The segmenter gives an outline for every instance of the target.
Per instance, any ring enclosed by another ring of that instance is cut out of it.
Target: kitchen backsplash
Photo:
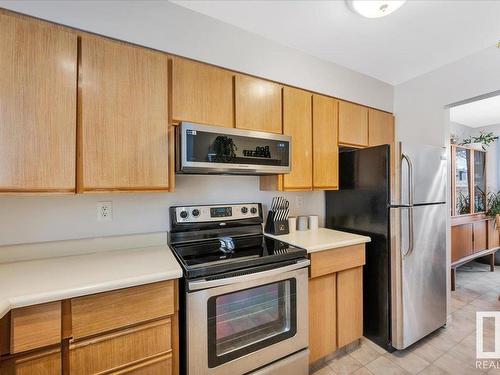
[[[56,196],[6,196],[0,198],[0,245],[83,238],[163,231],[169,230],[168,207],[173,205],[250,202],[254,201],[263,203],[266,213],[273,196],[282,195],[290,201],[290,215],[307,214],[319,214],[321,226],[324,222],[324,191],[294,193],[290,192],[283,193],[259,190],[259,178],[254,176],[176,176],[175,193],[146,193],[100,194]],[[112,202],[113,216],[112,221],[97,221],[97,206],[98,202]]]

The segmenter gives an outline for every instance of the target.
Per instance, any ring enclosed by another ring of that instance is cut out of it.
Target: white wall
[[[371,106],[391,111],[393,100],[393,86],[337,65],[313,57],[179,6],[163,1],[0,1],[0,7],[6,8],[52,21],[196,59],[255,75],[329,94]],[[177,178],[175,193],[127,194],[74,196],[16,197],[0,197],[0,245],[8,244],[168,230],[168,207],[172,205],[195,203],[262,202],[267,205],[276,193],[259,191],[258,177],[234,177],[182,176]],[[311,213],[319,214],[322,223],[324,212],[324,193],[320,192],[304,193],[285,193],[292,203],[292,214]],[[113,222],[97,222],[97,201],[113,201],[114,218]],[[296,197],[303,199],[303,209],[296,206]]]

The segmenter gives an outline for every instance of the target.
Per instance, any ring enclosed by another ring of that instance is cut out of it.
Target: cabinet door
[[[373,146],[387,144],[391,145],[394,141],[395,137],[394,132],[394,118],[392,114],[372,109],[368,109],[369,131],[369,146]]]
[[[344,346],[362,337],[363,333],[363,278],[362,273],[363,268],[361,266],[345,270],[337,273],[337,320],[338,324],[337,329],[337,344],[339,348]]]
[[[336,315],[336,273],[320,277],[309,279],[309,348],[310,352],[309,361],[312,363],[334,352],[337,348],[336,336],[337,330],[336,326],[337,322]]]
[[[80,191],[95,190],[167,190],[169,186],[168,97],[168,59],[165,54],[93,36],[83,36],[81,43],[81,70],[79,76],[79,89],[81,105],[79,136],[79,187]]]
[[[487,239],[488,222],[486,221],[479,221],[473,223],[473,251],[476,252],[484,250],[488,248]]]
[[[233,74],[223,69],[200,63],[180,58],[174,58],[172,70],[172,117],[175,122],[186,121],[204,124],[233,127]]]
[[[77,36],[58,26],[15,15],[0,14],[0,191],[9,192],[71,192],[75,190],[76,126]]]
[[[255,78],[238,75],[235,78],[235,124],[236,128],[255,130],[282,134],[282,86],[271,82]]]
[[[338,189],[338,101],[334,99],[319,95],[313,95],[313,187],[316,189]]]
[[[456,225],[451,227],[451,261],[454,262],[460,259],[472,254],[473,243],[472,240],[472,224],[465,224],[461,225]]]
[[[494,220],[488,220],[488,247],[489,249],[498,248],[500,245],[500,236],[499,229],[497,225],[496,220],[492,219]]]
[[[339,101],[339,143],[347,145],[359,146],[363,147],[368,145],[368,108],[355,104],[343,101]]]
[[[52,350],[37,351],[21,356],[14,356],[0,362],[0,374],[5,375],[60,375],[62,367],[61,357],[61,353],[59,349],[50,349]]]
[[[311,93],[301,90],[289,87],[285,87],[283,91],[283,133],[292,137],[292,168],[291,173],[284,175],[284,190],[312,190],[312,103],[312,97]]]

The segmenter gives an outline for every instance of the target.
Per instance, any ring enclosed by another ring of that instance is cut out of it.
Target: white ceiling
[[[500,95],[464,104],[450,108],[450,120],[454,122],[474,128],[493,125],[500,124]]]
[[[172,0],[177,4],[220,20],[323,59],[328,60],[392,84],[398,84],[491,46],[500,39],[500,1],[466,0],[410,0],[394,13],[384,18],[372,19],[363,18],[349,10],[343,0],[329,1],[292,1],[258,0],[226,1]]]

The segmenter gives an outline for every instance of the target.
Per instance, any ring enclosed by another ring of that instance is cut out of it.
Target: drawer
[[[328,250],[315,252],[310,254],[310,259],[311,263],[310,268],[310,277],[313,278],[337,272],[343,270],[364,265],[365,263],[365,245],[362,244]]]
[[[60,349],[51,349],[53,350],[48,350],[31,353],[29,355],[13,356],[1,361],[0,366],[0,375],[60,375],[62,371],[61,354]]]
[[[167,354],[135,366],[131,366],[119,371],[113,372],[114,375],[119,375],[123,374],[132,375],[156,375],[160,374],[165,375],[172,375],[172,354]]]
[[[136,364],[143,361],[171,351],[171,320],[169,318],[138,326],[89,339],[71,343],[69,348],[70,368],[71,375],[83,375],[107,373],[111,371],[116,371]]]
[[[61,301],[54,302],[15,309],[11,311],[11,324],[10,353],[12,354],[60,343],[61,341]]]
[[[175,309],[174,286],[174,280],[162,282],[81,297],[71,300],[71,314],[72,338],[78,339],[144,322],[173,314]]]

